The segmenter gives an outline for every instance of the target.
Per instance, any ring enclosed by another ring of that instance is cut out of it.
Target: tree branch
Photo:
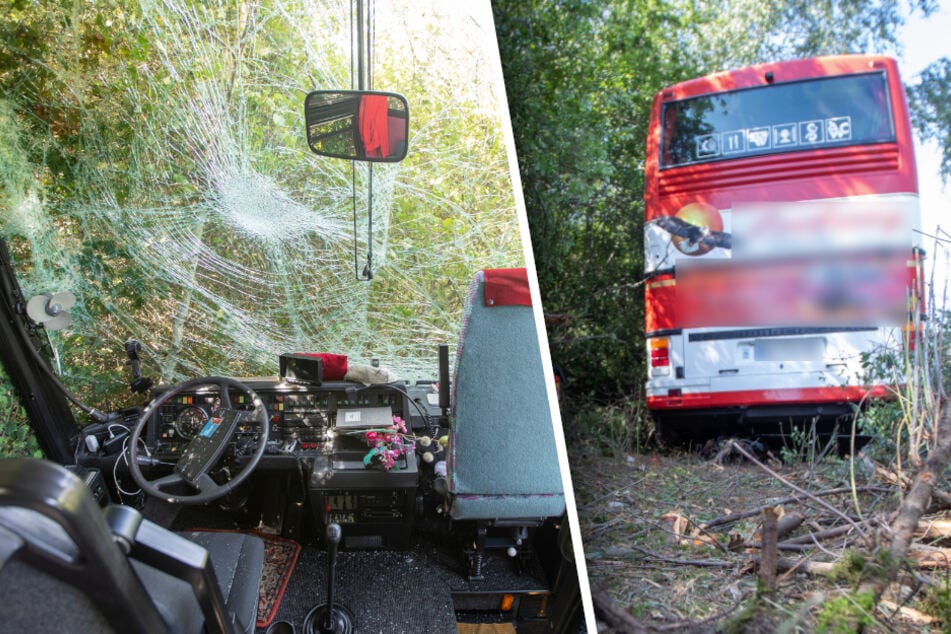
[[[799,487],[755,458],[754,456],[735,441],[731,439],[730,443],[735,450],[773,477],[787,486],[815,502],[853,526],[858,533],[863,538],[867,536],[860,526],[852,519],[828,503],[811,493]]]
[[[898,572],[902,560],[906,557],[920,519],[929,503],[935,484],[941,476],[951,459],[951,409],[944,407],[935,430],[937,441],[923,465],[918,472],[891,526],[892,538],[889,547],[890,560],[885,573],[862,584],[860,591],[873,592],[876,603]]]
[[[728,524],[760,514],[764,508],[783,505],[802,501],[808,496],[800,495],[782,498],[777,500],[754,508],[749,510],[733,513],[715,518],[701,525],[704,528],[708,529],[717,526]],[[821,497],[852,492],[852,487],[843,487],[812,493],[811,496]],[[893,491],[892,489],[878,486],[862,486],[855,490],[862,492],[881,492],[885,493]]]

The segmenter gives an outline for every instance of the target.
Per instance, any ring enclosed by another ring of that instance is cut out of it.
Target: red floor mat
[[[298,558],[301,548],[300,544],[292,540],[267,534],[253,533],[264,539],[265,547],[265,563],[260,586],[257,627],[267,627],[273,621]]]
[[[301,549],[300,544],[294,540],[255,531],[232,531],[225,529],[216,529],[199,528],[190,530],[215,532],[244,532],[258,536],[263,540],[265,546],[264,567],[259,592],[258,616],[255,627],[264,628],[270,625],[276,615],[288,583],[298,559]]]

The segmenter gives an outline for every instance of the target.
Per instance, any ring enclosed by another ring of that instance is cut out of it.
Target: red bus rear
[[[659,92],[654,99],[647,150],[645,200],[646,331],[648,364],[647,403],[660,421],[733,419],[756,422],[846,414],[866,396],[884,396],[887,388],[863,379],[862,355],[900,342],[908,318],[910,289],[918,286],[908,276],[919,256],[913,231],[918,225],[918,197],[912,135],[902,84],[894,60],[876,56],[837,56],[760,65],[683,82]]]

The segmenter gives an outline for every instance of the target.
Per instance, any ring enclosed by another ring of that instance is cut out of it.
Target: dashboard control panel
[[[343,549],[408,548],[420,500],[419,483],[422,472],[433,473],[421,450],[383,452],[367,443],[368,432],[391,428],[395,416],[404,421],[406,435],[430,440],[443,432],[438,386],[435,382],[400,383],[366,386],[348,382],[324,382],[318,385],[287,382],[276,378],[238,379],[256,393],[265,407],[269,428],[264,453],[256,469],[282,473],[292,471],[299,475],[320,536],[331,521],[344,527]],[[235,430],[223,454],[238,461],[252,456],[262,440],[259,417],[234,414],[233,410],[253,411],[252,397],[229,384],[225,395],[220,384],[212,382],[179,393],[152,412],[145,435],[152,457],[163,463],[181,463],[194,438],[200,442],[212,419],[236,419]],[[160,398],[167,388],[153,389],[153,398]]]
[[[359,409],[388,410],[405,421],[409,429],[424,430],[431,425],[432,408],[428,403],[433,399],[428,395],[436,389],[431,384],[411,385],[402,383],[370,386],[347,382],[327,382],[317,385],[284,382],[276,378],[239,379],[258,394],[266,408],[270,427],[265,456],[270,457],[303,457],[322,454],[327,449],[337,422],[338,413]],[[154,413],[147,434],[147,440],[156,458],[163,460],[177,460],[186,446],[221,408],[252,410],[249,394],[229,389],[230,404],[223,404],[219,386],[210,384],[177,395]],[[252,451],[258,440],[259,430],[256,422],[242,422],[235,435],[234,452],[239,456]],[[152,391],[155,398],[162,394],[162,387]]]

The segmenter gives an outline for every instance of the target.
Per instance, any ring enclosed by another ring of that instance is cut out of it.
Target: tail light
[[[651,376],[668,376],[670,373],[670,363],[669,338],[657,338],[648,340],[651,372]]]
[[[923,262],[925,258],[925,251],[919,247],[914,247],[912,259],[908,261],[908,314],[906,323],[903,329],[905,342],[908,350],[915,351],[921,333],[922,325],[926,318],[926,298],[925,283],[923,271]]]

